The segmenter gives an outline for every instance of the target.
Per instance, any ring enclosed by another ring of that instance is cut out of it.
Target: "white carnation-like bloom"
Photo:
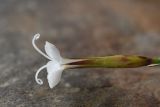
[[[45,68],[47,69],[47,73],[48,73],[47,77],[50,89],[51,88],[55,87],[59,82],[60,82],[62,73],[64,69],[68,68],[70,67],[65,65],[65,64],[77,61],[77,60],[66,59],[62,58],[58,49],[52,44],[46,41],[45,48],[45,50],[46,54],[41,51],[35,44],[35,40],[39,39],[40,35],[41,34],[36,34],[33,39],[32,42],[33,47],[42,55],[48,59],[50,60],[47,64],[38,69],[35,75],[35,79],[38,84],[42,85],[43,83],[43,82],[39,77],[38,79],[38,74]]]
[[[101,61],[105,61],[105,58],[104,60],[100,60],[104,58],[102,56],[99,61],[97,60],[101,57],[94,58],[78,59],[70,59],[62,58],[58,49],[52,44],[46,41],[45,48],[44,46],[46,54],[41,51],[35,44],[35,41],[40,38],[40,34],[36,34],[32,40],[32,44],[35,49],[42,55],[48,59],[50,60],[47,64],[38,69],[35,75],[35,79],[38,84],[42,85],[43,83],[43,82],[39,77],[38,79],[38,74],[44,69],[46,68],[48,73],[47,78],[49,85],[50,88],[52,88],[56,86],[60,81],[63,70],[70,68],[93,67],[105,67],[103,64],[104,63],[98,63]],[[153,66],[158,65],[160,64],[151,64],[147,66]],[[109,66],[107,64],[109,63],[107,63],[106,62],[106,68],[111,66]],[[122,63],[122,67],[124,66]],[[112,67],[115,68],[115,66]]]

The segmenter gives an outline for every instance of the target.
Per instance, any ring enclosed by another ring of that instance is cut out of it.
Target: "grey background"
[[[34,76],[37,69],[49,61],[36,52],[30,44],[34,34],[39,33],[42,35],[39,41],[37,41],[37,45],[44,51],[44,45],[46,40],[56,45],[60,49],[62,56],[69,58],[92,56],[101,56],[119,54],[129,54],[144,55],[149,57],[160,56],[160,1],[158,0],[0,0],[0,107],[158,107],[160,99],[160,67],[147,67],[127,69],[87,69],[65,70],[63,74],[62,79],[59,85],[53,89],[49,89],[46,79],[47,74],[44,70],[39,76],[44,80],[45,84],[41,86],[35,83]]]

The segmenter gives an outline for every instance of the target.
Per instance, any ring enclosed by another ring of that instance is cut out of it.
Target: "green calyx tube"
[[[73,65],[71,66],[75,65],[77,69],[78,68],[91,68],[89,67],[94,68],[132,68],[146,66],[155,65],[159,65],[160,63],[160,58],[150,58],[142,56],[130,55],[116,55],[112,56],[98,57],[96,57],[86,58],[79,61],[77,61],[67,64],[69,65]]]

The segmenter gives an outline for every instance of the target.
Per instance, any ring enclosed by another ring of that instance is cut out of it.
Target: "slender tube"
[[[159,65],[160,63],[160,59],[158,58],[150,58],[142,56],[130,55],[116,55],[112,56],[98,57],[96,57],[86,58],[82,60],[73,62],[71,63],[66,64],[69,66],[75,66],[70,68],[133,68],[137,67],[148,66],[153,64],[154,65]]]

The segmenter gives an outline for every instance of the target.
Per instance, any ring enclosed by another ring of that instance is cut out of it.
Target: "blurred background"
[[[37,69],[49,61],[34,50],[31,43],[34,34],[39,33],[41,34],[41,38],[37,41],[37,45],[44,51],[44,46],[46,40],[56,45],[60,50],[62,56],[69,58],[92,56],[102,56],[120,54],[124,54],[131,55],[129,54],[142,55],[150,57],[160,56],[160,0],[0,0],[0,106],[3,107],[156,107],[160,106],[160,67],[147,67],[127,69],[85,69],[67,70],[63,72],[62,80],[58,86],[53,89],[49,89],[47,81],[47,71],[41,72],[40,77],[44,80],[44,85],[40,86],[35,82],[34,77]]]

